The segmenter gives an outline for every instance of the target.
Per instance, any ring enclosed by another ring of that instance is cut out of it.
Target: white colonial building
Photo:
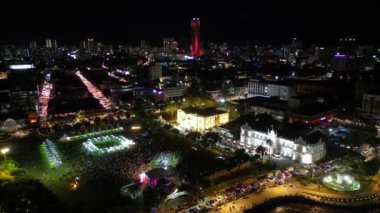
[[[281,82],[276,82],[262,81],[255,79],[253,79],[248,82],[248,98],[260,96],[263,97],[277,97],[283,100],[287,100],[293,95],[294,91],[293,86],[285,84],[279,83]]]
[[[203,109],[191,107],[186,108],[177,110],[177,124],[184,129],[191,131],[196,131],[203,132],[222,125],[228,123],[229,119],[229,111],[219,110],[215,108],[207,108]]]
[[[298,162],[308,164],[313,163],[322,159],[326,154],[326,147],[325,142],[322,141],[321,137],[316,136],[315,132],[304,136],[300,136],[292,139],[279,136],[273,129],[266,132],[262,132],[257,130],[252,129],[247,123],[241,127],[240,145],[247,149],[254,150],[259,146],[268,147],[269,154],[278,153],[282,156],[286,157]]]

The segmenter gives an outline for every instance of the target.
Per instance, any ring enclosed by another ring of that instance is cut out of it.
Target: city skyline
[[[222,42],[243,43],[247,41],[259,41],[276,44],[288,42],[290,38],[296,37],[311,43],[334,44],[342,36],[351,35],[357,37],[359,43],[377,44],[376,37],[380,36],[374,31],[378,26],[379,14],[375,12],[375,3],[357,4],[346,2],[338,4],[325,4],[321,2],[313,7],[293,3],[255,2],[253,6],[243,2],[232,5],[227,4],[207,3],[196,1],[183,5],[174,2],[166,1],[157,3],[150,3],[146,6],[140,3],[128,2],[124,5],[116,2],[99,3],[93,4],[86,2],[81,5],[74,5],[71,1],[64,4],[50,5],[41,2],[37,3],[23,2],[13,3],[7,2],[3,8],[13,8],[3,12],[0,16],[3,21],[0,25],[3,32],[0,36],[0,44],[11,44],[26,45],[32,40],[42,40],[46,38],[55,38],[63,44],[72,45],[91,36],[102,42],[115,44],[124,43],[138,44],[140,40],[146,40],[154,45],[161,44],[162,38],[171,37],[190,40],[190,30],[188,26],[188,20],[195,16],[202,18],[202,42]]]
[[[14,0],[2,2],[0,17],[0,206],[0,212],[117,212],[184,213],[201,212],[220,213],[279,212],[355,212],[380,211],[380,34],[377,30],[380,18],[376,4],[367,2],[305,2],[207,1],[103,1],[51,1]]]

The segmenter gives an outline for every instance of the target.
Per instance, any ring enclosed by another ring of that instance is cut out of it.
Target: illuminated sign
[[[11,68],[9,69],[18,70],[31,69],[35,68],[33,64],[20,64],[18,65],[12,65],[8,66]]]

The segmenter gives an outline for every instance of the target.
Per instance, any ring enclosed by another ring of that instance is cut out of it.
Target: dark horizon
[[[92,37],[105,44],[138,44],[140,40],[145,40],[153,45],[161,45],[162,38],[171,37],[178,39],[190,39],[190,21],[192,16],[199,16],[201,20],[201,42],[221,42],[242,43],[256,41],[266,43],[281,44],[290,42],[291,38],[296,37],[309,43],[327,45],[333,45],[337,43],[339,38],[348,35],[356,36],[359,44],[379,44],[378,38],[380,34],[375,29],[379,27],[380,14],[376,12],[376,3],[352,3],[348,2],[311,5],[302,5],[298,3],[289,3],[257,2],[249,3],[243,2],[233,5],[211,2],[207,3],[195,1],[190,1],[186,4],[167,1],[137,3],[139,2],[81,2],[80,6],[73,2],[57,3],[50,3],[42,2],[34,3],[21,1],[16,3],[7,3],[3,5],[4,10],[0,17],[3,21],[0,24],[2,31],[0,38],[0,45],[12,44],[27,46],[32,39],[41,41],[47,38],[57,39],[60,45],[78,45],[81,40]]]

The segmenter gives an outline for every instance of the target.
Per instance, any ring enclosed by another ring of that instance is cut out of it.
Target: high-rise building
[[[343,54],[350,56],[353,56],[355,54],[355,50],[357,47],[357,39],[355,37],[351,36],[348,36],[340,38],[339,43],[338,51]]]
[[[380,97],[379,93],[367,93],[363,95],[362,106],[362,117],[372,119],[380,119]]]
[[[177,51],[178,49],[178,42],[173,38],[164,38],[163,41],[163,51],[166,53],[172,53]]]
[[[29,43],[29,47],[32,51],[37,49],[38,45],[37,46],[37,41],[34,40]]]
[[[13,45],[4,45],[2,51],[0,51],[0,56],[2,56],[5,61],[9,60],[13,60],[16,56],[16,47]]]
[[[144,40],[140,40],[140,48],[143,52],[144,51],[148,50],[148,45],[146,41]]]
[[[252,79],[248,84],[248,98],[259,96],[266,97],[277,97],[283,100],[288,100],[290,96],[294,95],[294,89],[292,85],[284,82],[283,83],[279,82],[271,82],[261,81],[254,79]]]
[[[194,56],[199,57],[200,55],[200,19],[194,17],[191,21],[191,55]]]
[[[162,65],[160,63],[156,63],[151,67],[150,68],[148,73],[148,77],[151,79],[154,79],[162,77]]]
[[[45,42],[45,46],[46,48],[57,49],[58,47],[57,41],[54,39],[46,39]]]
[[[88,38],[87,40],[83,41],[82,40],[81,46],[86,52],[87,54],[92,55],[96,53],[97,49],[97,42],[92,38]]]

